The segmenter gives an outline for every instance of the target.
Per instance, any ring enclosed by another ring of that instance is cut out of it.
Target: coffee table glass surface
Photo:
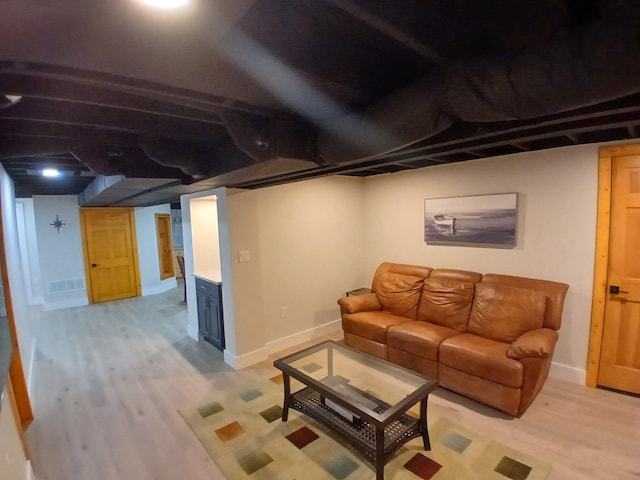
[[[338,401],[343,400],[375,423],[384,423],[388,419],[414,405],[429,392],[437,387],[437,381],[423,376],[396,365],[331,341],[327,341],[276,361],[275,366],[298,380],[322,393],[335,394]]]

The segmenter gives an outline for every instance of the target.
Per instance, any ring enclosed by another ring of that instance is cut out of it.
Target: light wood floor
[[[207,344],[199,344],[186,336],[186,312],[181,286],[165,294],[52,312],[32,308],[34,326],[38,332],[32,398],[35,420],[26,432],[37,480],[214,480],[224,478],[175,410],[191,404],[228,385],[236,373],[224,364],[222,354]],[[550,379],[526,415],[515,420],[447,391],[439,390],[431,396],[429,408],[488,436],[553,464],[550,480],[583,479],[640,479],[640,399]],[[272,372],[271,360],[246,370],[252,374],[263,376]]]

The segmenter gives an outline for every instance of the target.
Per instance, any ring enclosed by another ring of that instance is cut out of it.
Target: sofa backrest
[[[491,283],[516,287],[524,288],[537,291],[545,295],[546,299],[546,305],[543,322],[543,327],[559,330],[561,324],[563,307],[565,298],[569,285],[557,282],[513,276],[497,274],[486,274],[481,278],[481,283]]]
[[[414,276],[425,278],[429,277],[430,274],[433,269],[429,267],[396,263],[384,262],[380,264],[375,273],[372,282],[372,291],[376,292],[380,289],[380,284],[386,273],[393,273]]]
[[[480,282],[482,278],[482,274],[477,272],[467,271],[463,270],[447,269],[434,269],[428,277],[434,279],[439,279],[455,281],[476,283]]]
[[[428,267],[415,266],[385,262],[377,268],[372,284],[372,290],[376,295],[383,311],[415,320],[417,315],[419,301],[424,280],[428,276],[432,269]]]
[[[476,283],[480,281],[482,274],[474,272],[450,269],[434,269],[424,282],[418,308],[417,320],[425,321],[455,329],[461,332],[466,331]]]

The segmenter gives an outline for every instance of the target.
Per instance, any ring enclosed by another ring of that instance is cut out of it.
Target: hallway
[[[62,310],[45,312],[39,307],[32,307],[37,338],[33,388],[31,394],[35,420],[26,432],[37,480],[194,479],[216,479],[216,467],[175,410],[218,388],[224,388],[226,378],[234,371],[222,362],[222,353],[207,344],[199,343],[186,336],[186,305],[182,300],[182,286],[163,294]]]

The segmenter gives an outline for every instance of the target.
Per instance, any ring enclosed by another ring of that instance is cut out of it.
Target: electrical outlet
[[[250,252],[245,250],[246,251],[239,251],[238,254],[238,262],[240,263],[249,262],[250,260]]]
[[[288,307],[284,306],[282,307],[281,308],[281,318],[287,318],[288,316]]]

